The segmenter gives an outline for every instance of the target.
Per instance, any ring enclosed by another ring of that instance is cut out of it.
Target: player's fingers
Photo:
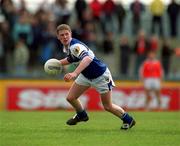
[[[71,80],[72,78],[70,74],[69,73],[64,76],[64,80],[67,82]]]
[[[64,77],[64,81],[67,82],[71,81],[66,77]]]

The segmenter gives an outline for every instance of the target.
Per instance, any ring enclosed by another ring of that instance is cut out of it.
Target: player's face
[[[157,55],[153,52],[150,52],[148,55],[148,56],[150,59],[154,59],[156,56]]]
[[[71,39],[71,32],[67,30],[62,30],[58,32],[57,36],[58,40],[60,40],[61,43],[66,46],[70,43]]]

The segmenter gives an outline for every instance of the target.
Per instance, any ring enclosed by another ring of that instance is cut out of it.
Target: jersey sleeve
[[[87,48],[84,46],[80,44],[76,44],[70,47],[71,54],[81,60],[86,56],[89,56],[88,52],[88,48]]]

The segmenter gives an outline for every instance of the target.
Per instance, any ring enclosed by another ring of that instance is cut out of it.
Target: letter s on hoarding
[[[39,90],[29,89],[25,90],[21,90],[23,91],[19,93],[19,98],[18,103],[17,103],[19,107],[26,109],[34,109],[39,108],[42,104],[42,98],[44,94]]]

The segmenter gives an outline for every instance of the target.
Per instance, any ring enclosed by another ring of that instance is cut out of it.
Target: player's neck
[[[64,45],[64,48],[67,50],[69,48],[71,40],[72,40],[72,37],[67,45]]]
[[[67,50],[69,46],[69,43],[68,45],[64,45],[64,48]]]
[[[146,60],[154,61],[157,59],[155,58],[149,58]]]

